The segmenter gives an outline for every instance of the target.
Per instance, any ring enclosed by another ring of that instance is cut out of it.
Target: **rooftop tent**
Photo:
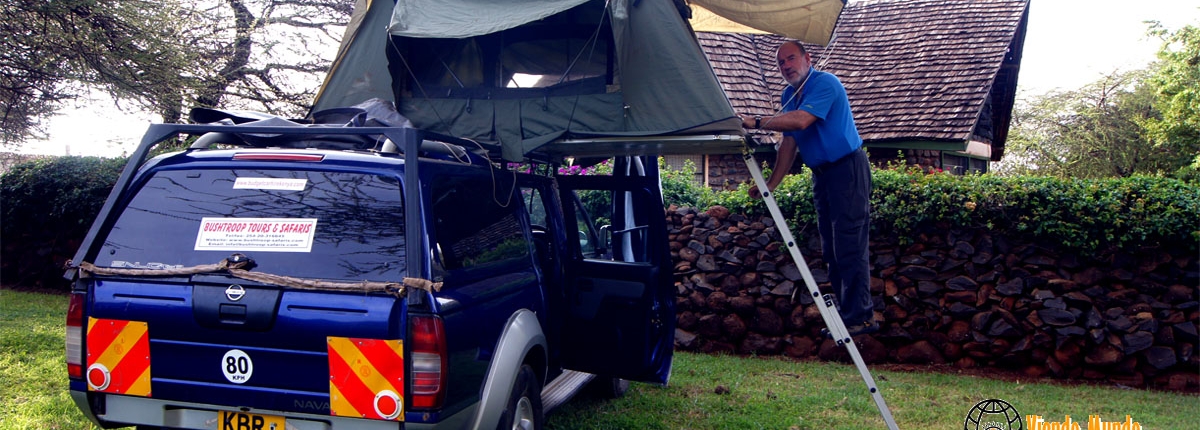
[[[552,156],[623,155],[735,152],[740,146],[740,137],[743,133],[738,120],[686,21],[691,9],[681,1],[663,0],[399,0],[359,0],[333,67],[314,103],[314,111],[357,104],[373,97],[390,101],[418,128],[500,146],[504,159],[518,160],[535,153]],[[743,25],[764,25],[746,18],[779,11],[768,8],[731,13],[720,5],[742,3],[726,0],[698,0],[694,3]],[[837,14],[829,18],[812,18],[801,22],[827,21],[830,33]],[[762,5],[782,3],[778,0],[765,0]]]

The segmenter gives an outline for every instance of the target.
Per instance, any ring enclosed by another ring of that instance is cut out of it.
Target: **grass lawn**
[[[677,353],[669,387],[634,383],[624,398],[606,401],[587,396],[578,397],[549,415],[546,429],[849,429],[886,428],[855,367],[838,363]],[[938,372],[904,371],[875,365],[871,369],[900,429],[961,429],[968,413],[976,403],[988,399],[1004,399],[1023,415],[1040,415],[1048,422],[1061,422],[1068,415],[1084,429],[1089,415],[1098,415],[1107,422],[1123,421],[1128,414],[1145,429],[1199,429],[1200,397],[1196,394],[1123,389],[1107,386],[1062,384],[1009,378],[997,379]],[[94,429],[68,397],[63,342],[67,296],[0,289],[0,381],[0,430],[53,429]]]
[[[732,357],[677,353],[671,382],[668,387],[634,383],[625,398],[612,400],[578,397],[549,416],[550,429],[858,429],[886,427],[855,366],[813,361],[793,361],[776,358]],[[1023,415],[1040,415],[1048,422],[1062,422],[1068,414],[1084,428],[1089,415],[1099,415],[1105,422],[1124,421],[1127,414],[1145,429],[1199,429],[1200,395],[1127,389],[1113,387],[980,377],[940,372],[898,371],[875,366],[870,369],[900,429],[962,429],[967,415],[978,402],[988,399],[1004,399]]]
[[[0,289],[0,381],[5,381],[0,386],[0,430],[49,429],[88,429],[93,428],[69,397],[66,371],[64,338],[68,296],[60,294],[42,294]]]

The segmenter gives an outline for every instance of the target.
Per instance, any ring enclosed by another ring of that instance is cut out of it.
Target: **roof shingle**
[[[997,95],[992,88],[1006,60],[1019,62],[1027,0],[869,0],[850,3],[843,11],[829,47],[807,46],[819,68],[837,75],[845,85],[860,133],[867,142],[907,140],[964,141],[970,139],[989,94],[993,95],[993,115],[1003,115],[997,126],[1007,128],[1016,76],[999,81],[1007,87]],[[698,33],[698,37],[736,112],[754,115],[771,115],[779,110],[778,96],[785,84],[776,71],[774,54],[782,36],[717,33]],[[1002,148],[1004,133],[997,133],[997,142]]]

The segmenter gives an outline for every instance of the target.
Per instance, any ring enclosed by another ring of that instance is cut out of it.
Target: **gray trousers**
[[[829,280],[837,293],[841,317],[847,326],[858,324],[873,318],[873,303],[870,296],[869,240],[870,196],[872,185],[869,161],[865,153],[860,149],[840,159],[813,168],[813,191],[818,221],[818,229],[822,240],[823,258],[828,265]]]

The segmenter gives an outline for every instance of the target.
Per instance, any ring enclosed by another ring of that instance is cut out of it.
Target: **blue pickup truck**
[[[101,427],[208,429],[540,429],[545,409],[565,399],[589,378],[619,394],[622,380],[666,383],[670,373],[674,330],[673,288],[657,167],[636,157],[617,157],[614,176],[562,176],[555,165],[531,160],[518,165],[496,162],[483,145],[400,127],[303,127],[262,120],[233,125],[153,125],[115,187],[74,260],[67,332],[67,357],[71,397],[88,418]],[[200,136],[185,150],[150,157],[151,149],[163,141],[179,141],[180,136]]]

